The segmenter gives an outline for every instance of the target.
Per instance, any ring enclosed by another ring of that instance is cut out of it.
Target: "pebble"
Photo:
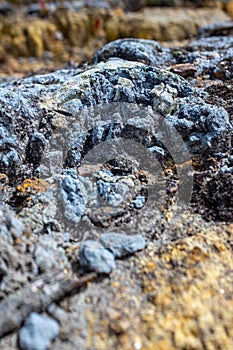
[[[133,202],[134,207],[137,209],[141,209],[143,206],[145,202],[145,197],[143,196],[137,196],[135,200]]]
[[[59,332],[59,324],[54,320],[46,316],[41,315],[37,313],[33,312],[26,321],[24,325],[19,332],[19,345],[22,350],[45,350],[49,348],[53,340],[58,336]]]
[[[112,251],[113,255],[118,258],[126,256],[126,255],[134,253],[140,250],[142,250],[146,247],[146,243],[145,239],[142,235],[138,234],[134,235],[130,235],[117,233],[105,233],[107,234],[102,234],[100,238],[100,241],[105,248],[107,248]]]
[[[110,274],[115,267],[116,267],[115,262],[114,256],[109,250],[104,248],[99,242],[92,240],[88,240],[84,242],[80,245],[79,255],[80,263],[80,264],[84,269],[90,271],[94,271],[100,273]]]
[[[185,77],[189,76],[193,76],[197,71],[197,69],[194,64],[189,63],[186,63],[182,64],[177,64],[172,66],[170,70],[175,73],[180,75],[181,76]]]

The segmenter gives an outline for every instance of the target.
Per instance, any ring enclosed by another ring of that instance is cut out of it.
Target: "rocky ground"
[[[120,1],[60,1],[52,2],[47,0],[43,6],[43,1],[18,1],[5,2],[0,0],[0,77],[11,75],[23,76],[37,72],[41,73],[51,71],[63,67],[68,64],[79,64],[92,58],[95,52],[108,42],[120,38],[129,37],[149,39],[166,42],[175,40],[180,41],[189,39],[195,35],[198,28],[219,21],[226,21],[233,17],[233,1],[205,1],[200,3],[205,7],[192,8],[198,5],[196,1],[150,1],[150,5],[156,5],[152,7],[147,7],[135,12],[125,11],[143,1],[132,1],[128,0]],[[180,7],[184,2],[186,7]],[[171,7],[156,7],[166,5]]]
[[[183,44],[163,45],[154,40],[136,39],[119,39],[102,46],[87,62],[79,66],[75,64],[44,74],[35,73],[25,77],[8,76],[2,77],[0,87],[0,199],[0,349],[93,349],[192,350],[233,349],[233,297],[233,204],[232,200],[233,180],[232,126],[233,74],[233,22],[226,21],[200,28],[195,38]]]

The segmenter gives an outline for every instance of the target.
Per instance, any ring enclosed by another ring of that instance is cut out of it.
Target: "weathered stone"
[[[14,240],[21,237],[23,233],[25,228],[21,221],[17,220],[12,212],[8,211],[10,210],[4,207],[0,207],[0,236],[1,240],[6,242],[7,243],[12,244]]]
[[[225,133],[225,134],[232,129],[228,114],[223,108],[204,103],[199,100],[191,100],[191,98],[189,103],[181,103],[180,106],[175,113],[167,117],[167,120],[172,123],[186,140],[188,136],[188,141],[189,149],[195,153],[199,153],[201,149],[211,149],[211,152],[215,151],[216,140],[220,134]],[[222,146],[221,151],[224,152],[224,147],[226,146],[229,150],[230,144],[230,138],[227,145],[224,140],[225,145],[223,143]],[[217,142],[221,142],[220,138]]]
[[[62,189],[63,187],[62,193],[64,204],[64,213],[67,218],[68,219],[73,221],[76,222],[80,221],[80,220],[86,209],[85,206],[86,201],[85,196],[85,189],[81,182],[77,179],[72,177],[73,176],[68,175],[63,178],[62,183]]]
[[[203,37],[222,36],[229,36],[233,34],[233,23],[232,21],[228,21],[226,22],[219,22],[211,24],[208,25],[200,28],[197,33],[197,37]]]
[[[145,203],[145,197],[143,196],[137,196],[133,202],[132,202],[135,208],[137,209],[141,209]]]
[[[92,240],[87,240],[80,245],[79,254],[79,258],[81,267],[86,270],[93,271],[100,273],[110,274],[115,267],[116,267],[115,263],[114,256],[109,250],[104,248],[99,242]]]
[[[153,65],[163,67],[166,65],[166,62],[172,62],[173,58],[171,54],[169,49],[163,48],[158,42],[150,40],[136,39],[120,39],[115,41],[114,41],[107,44],[100,50],[96,53],[95,58],[97,62],[104,61],[112,57],[116,57],[131,61],[144,63],[148,65]]]
[[[107,233],[101,235],[100,240],[103,246],[111,251],[115,257],[124,257],[125,255],[134,253],[140,250],[143,250],[146,246],[146,242],[143,236],[138,234],[139,235],[130,235],[119,233]]]
[[[231,141],[232,137],[232,124],[231,37],[203,38],[187,46],[168,50],[173,60],[163,68],[169,70],[174,59],[177,64],[194,64],[197,69],[196,74],[185,79],[160,68],[117,58],[96,64],[61,70],[53,73],[21,79],[2,80],[0,97],[1,105],[1,149],[3,158],[14,150],[19,158],[18,169],[1,162],[2,170],[7,170],[0,177],[1,201],[12,208],[18,214],[0,207],[0,293],[1,305],[8,311],[6,327],[0,327],[4,337],[0,341],[0,349],[17,349],[17,333],[5,335],[20,326],[29,313],[30,308],[47,311],[60,323],[60,333],[51,349],[76,349],[97,348],[102,350],[123,349],[215,349],[232,349],[232,260],[232,175],[233,161]],[[184,189],[192,191],[192,201],[188,208],[181,207],[178,193],[189,175],[194,180]],[[96,278],[96,273],[87,274],[79,279],[75,274],[87,272],[91,270],[110,275]],[[159,118],[175,133],[161,133],[163,123],[158,123]],[[47,156],[52,163],[47,163],[43,157],[41,167],[36,167],[41,154]],[[49,276],[54,276],[58,269],[62,271],[51,286]],[[183,147],[188,146],[191,151],[189,157],[183,158]],[[149,49],[145,42],[133,42],[135,46]],[[4,325],[6,316],[3,312],[0,316],[0,323]],[[115,263],[114,257],[131,255]],[[127,141],[126,151],[120,152],[123,141]],[[121,109],[114,109],[114,101],[118,101]],[[183,177],[178,176],[183,169],[189,169]],[[25,290],[30,297],[22,303]],[[79,288],[82,278],[88,283]],[[174,136],[178,130],[180,141]],[[32,176],[43,174],[43,179]],[[130,255],[139,249],[138,254]]]
[[[29,317],[26,321],[24,325],[19,332],[19,345],[22,350],[45,350],[49,349],[52,341],[58,336],[59,332],[59,327],[58,323],[54,320],[46,316],[41,315],[36,313],[31,313]]]

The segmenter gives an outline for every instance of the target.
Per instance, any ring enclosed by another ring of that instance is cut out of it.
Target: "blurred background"
[[[183,0],[105,0],[101,1],[89,0],[72,1],[60,0],[55,1],[43,0],[18,0],[4,1],[0,0],[0,75],[3,76],[12,74],[21,76],[34,73],[45,72],[69,65],[78,65],[91,59],[96,51],[107,42],[121,38],[129,37],[151,39],[159,41],[164,45],[174,46],[181,45],[194,36],[199,28],[210,23],[230,21],[233,17],[233,0],[195,0],[191,1]]]

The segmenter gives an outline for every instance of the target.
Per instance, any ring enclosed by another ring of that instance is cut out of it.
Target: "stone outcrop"
[[[201,28],[199,37],[183,46],[167,48],[152,40],[121,39],[107,44],[97,51],[91,62],[79,67],[72,66],[45,74],[36,74],[22,79],[12,78],[0,83],[0,200],[0,349],[28,348],[35,343],[36,348],[64,349],[156,349],[232,349],[233,257],[233,222],[232,186],[233,182],[232,127],[232,69],[231,52],[232,40],[231,23]],[[40,334],[46,328],[46,337]]]

